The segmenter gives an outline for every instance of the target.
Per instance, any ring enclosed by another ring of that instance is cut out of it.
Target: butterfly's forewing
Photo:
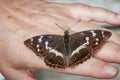
[[[90,58],[91,53],[92,53],[104,43],[111,35],[111,33],[107,31],[101,30],[87,30],[89,31],[84,31],[76,33],[71,35],[71,44],[70,42],[71,48],[71,59],[69,61],[69,66],[73,66],[78,64],[81,63],[89,58]]]
[[[36,36],[26,40],[24,43],[25,45],[31,49],[32,49],[33,52],[35,52],[35,54],[41,57],[45,57],[44,58],[45,63],[51,67],[53,67],[64,68],[64,64],[63,55],[64,52],[63,49],[64,51],[63,47],[64,49],[63,37],[59,35],[39,35],[41,36]]]

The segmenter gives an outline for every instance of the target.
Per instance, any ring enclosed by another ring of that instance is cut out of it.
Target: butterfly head
[[[65,35],[69,35],[69,31],[67,29],[64,33]]]

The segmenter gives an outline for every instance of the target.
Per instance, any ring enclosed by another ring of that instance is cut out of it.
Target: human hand
[[[92,21],[99,22],[103,22],[115,25],[120,25],[120,19],[118,18],[116,13],[100,8],[92,7],[82,4],[59,4],[44,2],[37,0],[3,0],[5,1],[1,1],[0,6],[1,15],[0,22],[0,72],[9,80],[36,80],[32,76],[30,72],[31,70],[42,69],[50,70],[63,73],[78,75],[83,76],[87,76],[97,78],[112,78],[116,76],[118,71],[118,69],[108,64],[109,62],[120,63],[120,57],[119,59],[120,51],[120,35],[112,31],[112,35],[109,41],[105,43],[103,47],[97,52],[88,60],[81,64],[73,68],[59,69],[49,68],[51,67],[46,66],[43,60],[37,56],[30,50],[24,45],[24,40],[28,39],[27,38],[35,36],[41,34],[60,34],[62,35],[64,31],[59,28],[54,24],[57,23],[61,25],[66,29],[76,22],[79,19],[83,20],[82,21],[74,27],[71,30],[75,32],[86,30],[95,29],[104,29],[90,22]]]

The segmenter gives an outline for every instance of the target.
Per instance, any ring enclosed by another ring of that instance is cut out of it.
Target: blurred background
[[[87,4],[92,6],[101,7],[114,11],[118,13],[120,13],[120,0],[45,0],[50,2],[65,3],[82,3]],[[70,75],[57,73],[44,70],[38,70],[34,72],[35,77],[39,80],[99,80],[97,79],[87,77],[79,76]],[[102,23],[100,23],[100,25],[107,28],[115,31],[119,33],[120,33],[120,27],[110,25]],[[105,79],[108,80],[120,80],[120,76],[119,74],[116,78],[112,79]],[[5,79],[0,73],[0,80],[5,80]],[[120,71],[120,65],[118,64],[111,64],[117,66],[119,69]]]

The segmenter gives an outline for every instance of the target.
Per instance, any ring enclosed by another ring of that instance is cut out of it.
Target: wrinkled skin
[[[97,25],[92,23],[91,21],[99,22],[103,22],[114,25],[120,25],[120,19],[118,16],[118,14],[111,11],[100,8],[88,6],[83,4],[60,4],[45,2],[37,0],[1,0],[0,3],[0,72],[9,80],[36,80],[32,75],[30,71],[33,71],[37,69],[44,69],[58,72],[77,75],[82,76],[87,76],[97,78],[112,78],[116,76],[118,72],[118,69],[113,66],[110,65],[109,62],[120,63],[120,36],[118,33],[111,31],[112,35],[108,42],[105,43],[103,47],[94,54],[90,59],[79,65],[73,68],[61,69],[54,69],[47,66],[45,64],[42,59],[38,57],[30,50],[23,44],[24,40],[30,37],[40,34],[60,34],[62,35],[64,31],[54,24],[56,23],[63,26],[63,28],[67,29],[77,21],[80,19],[83,20],[72,28],[70,32],[76,32],[91,29],[105,29],[97,26],[99,25]],[[113,70],[111,74],[107,72],[111,72],[107,69]]]

